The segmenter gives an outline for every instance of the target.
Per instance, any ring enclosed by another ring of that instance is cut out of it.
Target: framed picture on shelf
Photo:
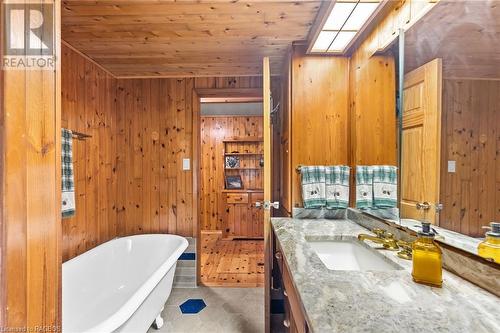
[[[239,168],[240,166],[240,161],[239,157],[235,156],[226,156],[225,159],[225,165],[227,169]]]
[[[225,177],[225,181],[226,189],[241,189],[243,188],[242,179],[240,175],[230,175],[232,176],[226,175]]]

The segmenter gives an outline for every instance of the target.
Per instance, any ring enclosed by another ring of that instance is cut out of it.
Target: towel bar
[[[81,133],[76,131],[72,131],[73,137],[74,138],[80,140],[85,140],[87,138],[92,138],[92,136],[87,134]]]

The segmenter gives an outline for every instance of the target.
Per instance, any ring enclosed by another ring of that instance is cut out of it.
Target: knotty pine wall
[[[3,70],[0,79],[0,120],[1,152],[0,161],[2,197],[0,241],[3,250],[0,260],[0,326],[2,331],[20,331],[31,332],[43,330],[61,331],[61,267],[60,244],[61,227],[60,214],[61,205],[60,198],[61,171],[60,98],[59,94],[60,78],[60,50],[58,46],[60,42],[60,2],[56,2],[49,8],[42,6],[43,13],[51,12],[54,19],[51,24],[54,32],[53,46],[56,70],[39,70],[34,68],[10,70]],[[3,28],[4,8],[3,3],[0,9],[0,23]],[[1,45],[0,51],[3,56],[3,50]]]
[[[193,115],[196,115],[197,105],[193,98],[196,88],[257,88],[262,86],[262,77],[189,78],[179,79],[115,79],[101,68],[67,46],[63,43],[62,72],[62,127],[93,135],[85,141],[74,141],[75,188],[77,197],[75,217],[62,220],[63,241],[62,246],[64,261],[115,237],[148,232],[161,232],[192,236],[196,236],[196,204],[193,200],[192,168],[188,171],[182,171],[182,158],[190,158],[193,162]]]
[[[223,140],[238,137],[263,137],[263,116],[215,117],[205,116],[201,118],[201,151],[200,168],[201,172],[200,183],[200,226],[201,230],[222,230],[224,226],[223,223],[224,211],[226,208],[225,201],[221,190],[225,188],[224,181],[224,168],[223,151],[224,147]],[[262,182],[262,171],[246,171],[247,177],[242,177],[245,186],[256,181]]]
[[[117,84],[117,171],[118,179],[116,200],[119,224],[118,235],[163,232],[193,237],[195,228],[193,224],[192,193],[192,170],[186,171],[182,170],[182,158],[192,158],[192,97],[195,79],[135,79],[133,80],[119,80]]]
[[[305,56],[305,47],[298,46],[293,49],[291,57],[290,71],[291,79],[290,109],[286,111],[286,115],[291,118],[290,125],[292,129],[283,131],[289,138],[283,138],[283,142],[288,141],[290,146],[283,149],[291,151],[291,179],[292,199],[284,202],[291,203],[291,207],[284,207],[290,213],[292,208],[302,206],[302,197],[300,187],[300,176],[295,170],[298,165],[326,165],[349,164],[348,105],[349,101],[349,58],[343,57]]]
[[[440,217],[440,226],[475,237],[483,237],[485,230],[480,227],[488,225],[491,221],[500,221],[500,81],[496,80],[443,79],[443,86],[441,173],[440,198],[443,208]],[[456,161],[456,173],[447,172],[447,164],[449,160]]]
[[[73,139],[73,150],[76,204],[76,216],[62,220],[62,245],[63,261],[67,260],[117,236],[118,229],[116,199],[116,186],[118,182],[116,170],[117,145],[116,140],[116,107],[115,94],[117,82],[112,76],[79,54],[63,44],[62,49],[62,127],[93,136],[83,141]]]

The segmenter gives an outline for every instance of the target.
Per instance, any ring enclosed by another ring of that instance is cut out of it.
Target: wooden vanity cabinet
[[[293,285],[292,278],[288,267],[281,250],[280,245],[273,232],[273,239],[272,243],[273,253],[273,259],[272,276],[273,282],[272,288],[277,291],[278,299],[283,300],[284,306],[284,311],[283,322],[279,324],[283,327],[273,327],[272,331],[295,333],[308,333],[309,330],[302,304],[298,294]]]
[[[256,207],[256,202],[263,202],[263,192],[259,191],[243,191],[231,191],[225,193],[224,209],[225,213],[224,220],[225,225],[224,230],[224,238],[228,239],[241,238],[254,238],[258,239],[263,237],[264,228],[263,227],[263,209],[260,207]]]

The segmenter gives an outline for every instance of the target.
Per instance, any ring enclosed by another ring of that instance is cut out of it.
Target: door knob
[[[273,202],[265,201],[264,204],[264,209],[266,210],[270,210],[271,208],[278,209],[279,209],[280,204],[278,203],[280,202]]]

